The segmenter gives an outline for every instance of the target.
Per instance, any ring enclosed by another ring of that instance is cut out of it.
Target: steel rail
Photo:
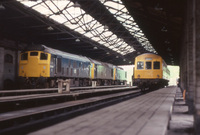
[[[42,89],[28,89],[12,90],[0,90],[0,97],[7,96],[21,95],[32,94],[36,94],[51,93],[56,93],[58,90],[58,88],[44,88]],[[114,85],[110,86],[104,86],[90,87],[92,86],[88,87],[72,87],[71,86],[70,91],[82,90],[95,89],[107,88],[118,87],[126,87],[126,85]]]
[[[108,94],[117,93],[125,91],[128,91],[136,89],[135,87],[121,87],[121,88],[97,89],[90,90],[74,91],[69,93],[57,94],[59,93],[43,94],[38,94],[28,95],[18,96],[0,97],[0,113],[17,110],[33,107],[46,105],[49,104],[61,103],[62,102],[71,101],[81,99],[88,98],[96,96],[100,96]]]
[[[24,110],[18,111],[2,114],[0,114],[0,133],[1,135],[6,134],[25,134],[29,132],[43,128],[62,121],[70,119],[74,117],[97,109],[120,102],[134,97],[141,95],[141,93],[138,89],[137,91],[130,91],[121,93],[117,93],[99,97],[87,98],[87,99],[68,102],[52,105],[50,105],[42,107],[32,108]]]

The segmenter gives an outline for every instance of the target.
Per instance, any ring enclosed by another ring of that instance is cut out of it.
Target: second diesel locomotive
[[[71,86],[90,86],[92,83],[92,81],[96,81],[98,85],[104,85],[125,84],[126,80],[127,73],[121,68],[111,64],[102,62],[88,58],[88,57],[77,55],[53,49],[44,45],[40,45],[36,47],[30,47],[20,54],[19,73],[20,80],[20,84],[26,84],[26,87],[55,87],[57,78],[61,78],[66,79],[71,79]]]
[[[158,55],[149,53],[145,53],[140,55],[135,58],[135,63],[133,79],[133,85],[137,85],[142,91],[146,89],[144,88],[160,88],[168,85],[170,73],[164,60]]]

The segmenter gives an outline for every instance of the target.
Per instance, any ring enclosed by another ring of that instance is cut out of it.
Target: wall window
[[[48,54],[42,53],[40,55],[40,60],[47,60],[48,58]]]
[[[151,69],[152,65],[152,62],[146,62],[146,69]]]
[[[158,61],[154,62],[154,69],[160,69],[160,62],[156,62]]]
[[[13,63],[13,56],[9,54],[6,54],[4,57],[4,62],[7,63]]]
[[[28,60],[28,53],[24,53],[22,54],[21,55],[21,60]]]
[[[144,69],[144,62],[138,61],[137,64],[137,69]]]

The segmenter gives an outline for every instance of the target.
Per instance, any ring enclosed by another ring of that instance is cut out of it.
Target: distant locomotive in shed
[[[133,79],[133,85],[137,85],[142,91],[146,89],[144,88],[160,88],[168,85],[170,73],[165,62],[162,58],[161,56],[149,53],[145,53],[140,55],[135,58],[135,63]]]
[[[71,86],[90,86],[92,83],[92,81],[96,81],[98,85],[114,85],[125,84],[126,80],[127,73],[121,68],[114,65],[102,62],[83,56],[60,51],[55,49],[50,48],[44,45],[39,45],[36,47],[32,46],[28,48],[20,54],[19,73],[19,78],[20,76],[19,82],[21,86],[30,87],[34,88],[41,87],[56,87],[56,81],[58,78],[67,79],[71,79]]]

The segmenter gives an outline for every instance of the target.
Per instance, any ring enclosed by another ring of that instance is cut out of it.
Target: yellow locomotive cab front
[[[28,51],[20,54],[21,58],[20,56],[19,71],[19,76],[24,77],[50,77],[50,59],[51,55],[49,53],[45,53],[41,51]]]
[[[169,71],[167,68],[167,66],[163,59],[158,55],[147,53],[145,54],[140,55],[135,58],[135,64],[133,80],[134,85],[136,85],[142,89],[149,87],[151,87],[157,85],[158,87],[162,87],[168,85]]]
[[[163,77],[162,70],[162,58],[159,56],[155,55],[151,54],[153,55],[143,55],[136,58],[135,68],[134,77],[135,78],[145,79],[149,79],[162,78]]]

